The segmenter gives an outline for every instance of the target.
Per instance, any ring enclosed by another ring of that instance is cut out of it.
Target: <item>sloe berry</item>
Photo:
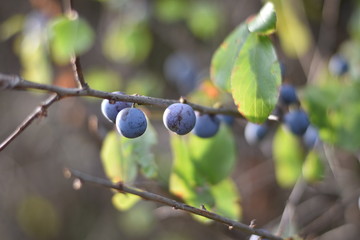
[[[216,115],[202,114],[198,112],[195,112],[196,116],[196,122],[195,126],[193,130],[193,133],[199,137],[204,138],[209,138],[213,136],[218,132],[220,124],[220,120],[219,119]]]
[[[179,135],[184,135],[188,133],[194,128],[196,121],[196,117],[194,111],[190,105],[182,103],[176,103],[171,105],[164,111],[163,118],[163,122],[166,128],[171,131],[176,133]]]
[[[147,121],[145,115],[140,109],[134,108],[124,108],[124,109],[120,111],[116,118],[116,127],[119,133],[125,137],[130,138],[135,138],[140,136],[146,131],[147,125]]]
[[[312,148],[315,146],[319,139],[318,131],[317,130],[314,126],[310,125],[305,132],[303,136],[303,140],[306,146],[311,149]]]
[[[298,135],[303,135],[307,129],[310,124],[307,114],[302,110],[298,109],[300,110],[296,110],[288,112],[284,117],[284,122],[287,127],[293,134]]]
[[[279,100],[284,104],[288,105],[296,103],[298,103],[298,99],[295,88],[292,86],[288,84],[283,84],[280,88]]]
[[[329,71],[333,74],[337,76],[340,76],[346,73],[349,69],[348,63],[345,58],[339,55],[336,55],[332,56],[329,62]]]
[[[125,108],[131,107],[131,103],[127,102],[117,101],[113,103],[109,103],[111,102],[107,99],[103,99],[105,100],[102,100],[101,107],[102,114],[110,121],[114,123],[115,123],[116,119],[116,117],[121,110]],[[114,92],[112,93],[123,94],[122,92],[121,92]]]
[[[267,133],[268,129],[266,125],[261,125],[249,122],[248,122],[245,128],[244,134],[247,142],[252,145],[253,144],[257,143],[264,138]]]

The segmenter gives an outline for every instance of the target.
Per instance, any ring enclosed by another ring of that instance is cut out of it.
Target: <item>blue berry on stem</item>
[[[140,109],[134,108],[126,108],[122,110],[121,110],[117,116],[116,119],[116,127],[119,133],[125,137],[130,138],[135,138],[140,136],[143,135],[146,130],[147,126],[147,121],[145,115]]]
[[[199,137],[204,138],[208,138],[212,137],[218,132],[220,125],[220,121],[216,115],[202,114],[198,112],[196,112],[196,123],[194,129],[193,128],[193,133]]]
[[[235,118],[233,116],[221,114],[217,116],[219,117],[217,118],[219,118],[221,122],[223,122],[229,126],[231,126],[234,124]]]
[[[310,124],[309,118],[308,117],[306,113],[302,110],[298,109],[298,110],[291,111],[284,115],[284,122],[287,127],[293,134],[298,135],[300,136],[304,134]]]
[[[116,117],[121,110],[125,108],[131,107],[131,105],[132,103],[127,102],[117,101],[113,103],[109,103],[111,102],[107,99],[103,99],[105,100],[102,100],[101,107],[102,114],[110,121],[114,123],[115,123],[116,119]],[[112,93],[123,94],[122,92],[121,92],[114,92]]]
[[[329,62],[329,71],[333,74],[337,76],[340,76],[346,73],[349,69],[348,63],[345,58],[339,55],[336,55],[332,56]]]
[[[300,102],[298,100],[298,99],[295,88],[292,86],[288,84],[283,84],[280,88],[279,100],[284,104],[288,105],[296,103]]]
[[[314,126],[310,125],[307,129],[303,136],[303,140],[305,145],[309,148],[311,149],[312,148],[315,146],[319,139],[318,131]]]
[[[251,145],[257,143],[264,138],[267,133],[268,129],[269,128],[265,125],[261,125],[249,122],[248,122],[245,128],[244,134],[245,136],[246,141]]]
[[[190,105],[182,103],[176,103],[171,105],[164,111],[163,118],[163,122],[166,128],[171,131],[176,133],[179,135],[184,135],[188,133],[194,128],[196,121],[196,117],[194,111]]]

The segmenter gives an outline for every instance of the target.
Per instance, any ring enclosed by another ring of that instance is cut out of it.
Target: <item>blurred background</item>
[[[118,211],[112,204],[113,193],[107,189],[86,184],[78,191],[74,190],[72,181],[64,178],[63,167],[73,168],[96,176],[105,177],[100,155],[102,144],[106,134],[114,128],[100,113],[100,99],[80,98],[67,98],[51,106],[46,117],[37,120],[0,153],[0,239],[165,239],[183,240],[200,239],[249,239],[247,235],[237,231],[229,231],[225,226],[216,223],[202,224],[187,214],[147,201],[141,201],[128,211]],[[360,169],[359,164],[360,128],[360,92],[356,92],[360,78],[360,0],[302,0],[296,1],[276,0],[282,7],[279,11],[279,31],[272,39],[283,68],[283,81],[295,85],[306,109],[324,131],[321,136],[331,149],[332,169],[327,163],[324,180],[306,186],[294,209],[296,221],[295,232],[307,239],[357,239],[360,234]],[[92,88],[105,91],[122,91],[127,93],[174,99],[187,95],[197,103],[211,106],[215,101],[207,100],[218,93],[209,80],[209,67],[213,53],[229,33],[240,23],[259,11],[264,2],[245,0],[74,0],[74,6],[80,17],[79,28],[81,32],[78,51],[86,80]],[[53,36],[60,33],[69,39],[72,35],[62,30],[58,21],[67,3],[56,0],[0,1],[0,73],[21,75],[27,80],[66,87],[76,87],[71,66],[66,61],[69,53],[63,40]],[[273,230],[279,222],[292,188],[282,188],[276,181],[272,156],[272,143],[275,128],[258,144],[252,145],[246,142],[243,134],[246,121],[237,119],[231,129],[236,139],[237,159],[232,175],[241,196],[242,222],[248,224],[256,218],[256,226]],[[168,132],[162,124],[162,108],[148,107],[145,111],[157,134],[157,142],[152,148],[159,171],[158,180],[137,179],[132,185],[173,198],[168,192],[167,185],[172,163]],[[48,95],[43,93],[18,91],[0,91],[0,141],[6,138]],[[343,55],[348,66],[345,75],[327,66],[332,55]],[[331,112],[332,129],[318,119],[324,117],[321,106]],[[349,88],[355,91],[348,99],[339,93]],[[342,126],[348,127],[344,132]]]

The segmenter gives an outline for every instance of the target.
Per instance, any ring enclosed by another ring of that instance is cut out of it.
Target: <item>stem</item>
[[[18,76],[6,75],[0,73],[0,86],[3,86],[3,88],[21,90],[40,90],[48,92],[57,93],[61,97],[93,97],[112,100],[136,103],[140,105],[149,105],[161,107],[166,107],[174,103],[178,103],[180,100],[175,100],[158,98],[143,96],[135,95],[117,94],[95,90],[90,88],[67,88],[51,85],[49,85],[32,82],[25,80]],[[244,118],[236,109],[230,108],[213,108],[187,102],[193,109],[203,113],[214,114],[220,114],[231,115],[240,118]]]
[[[140,197],[146,200],[156,202],[172,207],[176,210],[178,209],[197,215],[228,225],[232,230],[232,228],[240,230],[249,234],[254,234],[270,240],[283,240],[282,238],[271,234],[262,230],[256,229],[249,226],[245,224],[232,220],[217,214],[200,208],[193,207],[159,195],[149,192],[135,188],[126,186],[122,183],[115,184],[108,180],[101,178],[96,177],[83,173],[79,171],[75,170],[66,169],[66,175],[75,177],[79,179],[84,182],[92,183],[104,187],[118,190],[120,192],[126,194],[132,194]]]
[[[27,117],[15,130],[15,131],[8,136],[0,145],[0,152],[5,148],[19,135],[37,118],[44,116],[46,116],[47,109],[55,102],[59,100],[59,96],[57,94],[53,94],[48,98],[40,105],[29,115]]]

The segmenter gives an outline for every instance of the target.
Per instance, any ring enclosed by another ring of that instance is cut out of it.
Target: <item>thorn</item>
[[[116,183],[117,189],[118,191],[122,192],[123,191],[124,183],[121,181],[120,181]]]
[[[255,224],[256,220],[257,219],[252,219],[254,220],[251,220],[249,227],[251,228],[255,228],[256,226],[256,222]]]
[[[70,179],[72,175],[70,170],[68,168],[64,168],[63,170],[63,174],[66,179]]]
[[[185,97],[181,96],[179,100],[180,103],[187,103],[187,99],[186,101]]]
[[[73,184],[74,191],[75,190],[80,190],[82,186],[82,182],[81,179],[78,178],[74,179]]]
[[[207,211],[207,210],[204,204],[201,204],[201,209]]]

